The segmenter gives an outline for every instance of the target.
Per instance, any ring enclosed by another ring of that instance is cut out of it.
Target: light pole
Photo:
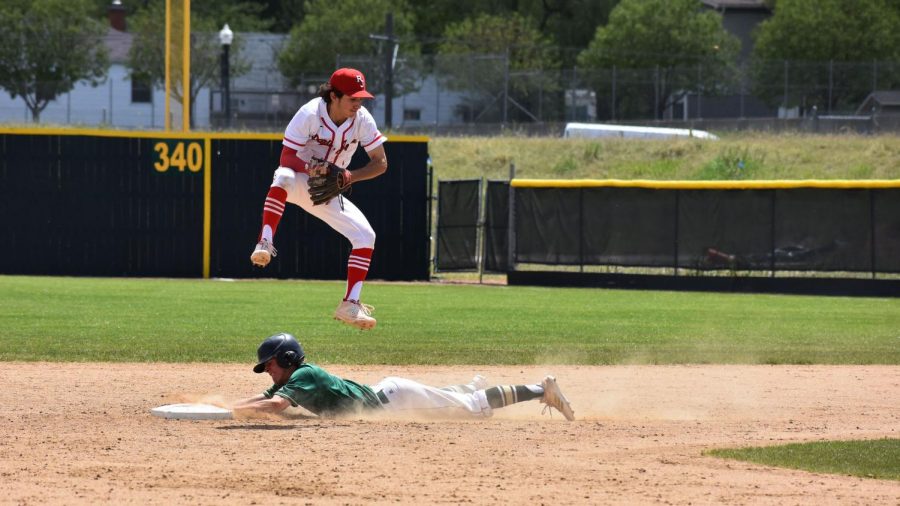
[[[231,124],[230,97],[229,62],[229,50],[233,40],[233,33],[226,22],[219,34],[219,39],[223,49],[221,59],[221,78],[223,90],[223,96],[225,120],[225,124],[226,128],[230,128]]]

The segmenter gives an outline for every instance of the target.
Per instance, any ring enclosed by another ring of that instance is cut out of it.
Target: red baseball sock
[[[269,189],[263,208],[263,218],[262,229],[258,240],[266,239],[272,243],[274,235],[284,211],[287,195],[286,190],[280,187],[274,186]]]
[[[372,248],[359,248],[351,251],[348,261],[348,270],[347,289],[344,300],[350,300],[359,301],[361,291],[363,282],[366,278],[370,263],[373,250]]]

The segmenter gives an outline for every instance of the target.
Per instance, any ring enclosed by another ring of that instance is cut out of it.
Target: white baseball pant
[[[374,248],[376,234],[364,214],[348,199],[341,197],[335,198],[326,204],[313,205],[308,192],[308,174],[284,167],[279,167],[274,174],[272,186],[279,186],[287,191],[287,201],[302,208],[307,212],[320,219],[349,240],[353,249],[364,248]]]
[[[411,411],[423,414],[430,414],[442,416],[466,416],[489,417],[493,414],[488,402],[484,390],[479,390],[472,393],[463,393],[446,390],[422,384],[408,379],[397,377],[386,377],[372,387],[381,400],[385,410],[389,412],[398,412]]]

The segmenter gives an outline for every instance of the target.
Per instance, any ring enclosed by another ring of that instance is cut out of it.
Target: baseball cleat
[[[483,390],[489,387],[489,384],[487,380],[484,376],[479,374],[474,377],[473,378],[470,384],[475,390]]]
[[[370,329],[375,327],[377,322],[370,314],[374,309],[371,305],[363,304],[357,301],[347,300],[341,302],[334,314],[335,319],[356,327],[362,330]]]
[[[266,239],[262,239],[256,246],[255,249],[251,255],[250,259],[253,265],[263,268],[267,266],[270,262],[272,257],[277,256],[277,252],[273,244]]]
[[[575,421],[574,413],[567,398],[563,394],[553,376],[547,376],[542,380],[542,385],[544,392],[541,402],[546,404],[545,409],[552,407],[560,412],[569,421]]]

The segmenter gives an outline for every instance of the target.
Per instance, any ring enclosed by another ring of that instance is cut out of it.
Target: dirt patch
[[[148,410],[161,404],[213,396],[229,401],[258,393],[268,386],[265,376],[251,374],[249,366],[213,364],[82,364],[4,363],[0,372],[0,504],[178,503],[183,504],[429,504],[433,503],[586,504],[672,503],[677,504],[900,504],[900,482],[777,469],[702,456],[705,449],[833,439],[900,438],[900,368],[891,366],[654,366],[383,367],[328,366],[333,373],[369,384],[391,374],[439,385],[465,382],[476,373],[485,374],[493,384],[537,382],[544,374],[553,373],[572,402],[578,421],[569,424],[560,415],[542,415],[539,402],[527,402],[499,410],[488,420],[315,419],[296,411],[288,418],[218,421],[177,421],[152,417]]]

